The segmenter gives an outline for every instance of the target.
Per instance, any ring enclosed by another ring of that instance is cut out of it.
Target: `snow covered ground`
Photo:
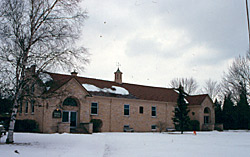
[[[197,135],[192,134],[192,132],[186,132],[182,135],[179,133],[98,133],[90,135],[82,134],[43,134],[21,133],[15,133],[15,144],[9,145],[4,144],[6,136],[1,138],[0,147],[0,157],[13,157],[17,156],[30,157],[102,157],[160,157],[164,156],[171,157],[232,157],[236,156],[241,157],[250,156],[250,132],[246,131],[228,131],[220,132],[215,131],[211,132],[197,132]],[[19,153],[15,153],[16,149]]]

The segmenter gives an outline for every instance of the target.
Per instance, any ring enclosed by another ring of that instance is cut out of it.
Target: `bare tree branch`
[[[170,85],[172,88],[176,88],[176,89],[180,87],[180,85],[184,88],[184,92],[188,94],[194,94],[196,91],[198,87],[198,85],[197,81],[193,78],[192,77],[190,78],[173,78],[175,79],[171,80]]]
[[[0,84],[7,90],[13,92],[14,104],[8,136],[8,142],[13,142],[13,132],[16,114],[18,106],[18,102],[21,97],[27,96],[26,89],[30,87],[29,84],[32,83],[27,70],[32,65],[36,65],[36,69],[38,74],[44,70],[52,70],[65,68],[69,70],[76,69],[81,72],[88,61],[88,54],[85,48],[81,46],[78,46],[74,43],[79,39],[83,22],[86,17],[86,12],[79,7],[80,0],[2,0],[0,4],[0,51],[1,71],[0,76],[4,79]],[[2,90],[1,93],[5,91],[6,90]]]
[[[213,81],[210,79],[206,81],[205,84],[205,85],[201,91],[203,92],[201,93],[205,93],[209,95],[214,102],[216,98],[218,98],[219,95],[220,97],[221,88],[220,84],[216,81]]]
[[[223,79],[222,83],[222,87],[224,94],[225,95],[226,95],[230,94],[234,101],[235,102],[239,100],[240,91],[242,87],[247,89],[246,92],[249,98],[250,90],[250,54],[249,52],[245,55],[247,56],[240,56],[236,58],[235,59],[232,64],[229,68],[227,73],[225,73]]]

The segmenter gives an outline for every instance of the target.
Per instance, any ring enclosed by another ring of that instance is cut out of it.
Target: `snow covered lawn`
[[[10,157],[14,156],[33,157],[79,157],[77,156],[86,157],[160,157],[164,156],[173,157],[215,157],[233,157],[237,156],[239,157],[250,156],[250,132],[246,131],[230,131],[218,132],[214,131],[212,132],[197,132],[196,136],[191,133],[193,132],[186,132],[182,135],[178,133],[98,133],[90,135],[82,134],[43,134],[21,133],[15,133],[15,144],[9,145],[4,144],[6,136],[1,139],[0,148],[0,157]],[[14,153],[16,149],[20,154]]]

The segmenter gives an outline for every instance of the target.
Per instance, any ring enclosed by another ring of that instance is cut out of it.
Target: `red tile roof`
[[[116,97],[122,97],[135,99],[148,100],[155,101],[172,102],[176,102],[178,97],[178,93],[172,88],[168,88],[156,87],[133,84],[125,83],[120,84],[112,81],[108,81],[97,79],[83,77],[75,76],[60,74],[53,73],[49,73],[52,78],[53,78],[54,82],[51,87],[49,91],[51,92],[56,90],[62,86],[64,84],[74,77],[77,81],[78,80],[80,84],[90,84],[103,89],[104,88],[112,88],[112,86],[118,86],[124,88],[129,91],[129,95],[127,96],[116,95]],[[207,95],[198,95],[194,96],[188,96],[187,98],[188,102],[192,105],[200,105],[203,101]],[[89,92],[93,95],[110,96],[114,96],[114,94],[109,94],[101,92]]]

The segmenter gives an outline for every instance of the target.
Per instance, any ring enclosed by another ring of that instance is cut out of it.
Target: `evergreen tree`
[[[187,130],[189,126],[190,119],[188,115],[189,111],[190,111],[187,107],[188,104],[186,103],[185,99],[185,95],[186,95],[183,90],[182,86],[181,86],[178,88],[179,94],[177,101],[177,106],[173,112],[174,112],[174,117],[172,119],[176,129],[181,131],[181,134],[183,134],[183,131]]]
[[[236,129],[237,127],[236,107],[235,107],[233,102],[231,100],[231,96],[230,94],[226,96],[225,96],[224,100],[223,111],[222,110],[223,114],[223,121],[224,129]]]
[[[223,123],[223,115],[221,105],[221,103],[216,100],[218,99],[216,99],[214,104],[215,106],[215,123]]]
[[[245,86],[241,83],[240,82],[241,87],[240,94],[240,99],[237,104],[237,111],[236,109],[237,113],[237,128],[240,129],[248,129],[249,118],[250,112],[249,106],[247,100],[246,90]]]

